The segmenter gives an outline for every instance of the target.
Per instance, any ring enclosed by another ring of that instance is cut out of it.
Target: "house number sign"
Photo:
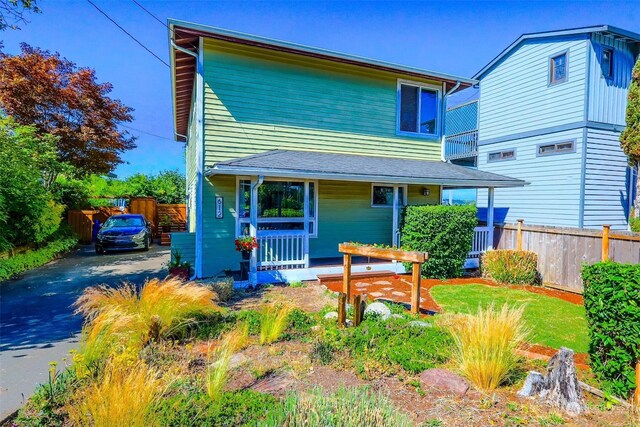
[[[215,218],[217,219],[221,219],[223,218],[224,206],[224,198],[221,196],[216,196],[215,199]]]

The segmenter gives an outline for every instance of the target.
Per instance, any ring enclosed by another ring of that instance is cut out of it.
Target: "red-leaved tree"
[[[125,106],[121,101],[107,96],[112,90],[112,84],[96,82],[95,70],[80,67],[56,53],[21,44],[21,55],[9,55],[0,51],[0,108],[20,124],[28,125],[33,124],[40,132],[53,135],[58,138],[58,154],[60,160],[73,166],[79,176],[92,173],[107,174],[123,161],[120,154],[135,147],[135,138],[118,128],[118,124],[132,121],[132,108]]]

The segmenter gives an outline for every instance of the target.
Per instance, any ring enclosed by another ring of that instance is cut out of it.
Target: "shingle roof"
[[[464,187],[513,187],[526,185],[525,181],[487,172],[443,162],[383,157],[320,152],[274,150],[250,156],[221,162],[207,169],[206,175],[260,175],[270,177],[291,177],[309,179],[319,179],[407,184],[429,184]]]

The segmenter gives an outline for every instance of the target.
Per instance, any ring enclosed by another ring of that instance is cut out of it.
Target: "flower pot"
[[[169,269],[169,275],[180,278],[180,279],[187,280],[190,278],[190,268],[188,267],[172,267],[170,268]]]
[[[166,233],[170,233],[171,231],[171,224],[167,224],[169,225],[163,225],[161,226],[162,230],[162,232]]]
[[[249,279],[249,275],[250,263],[251,252],[245,251],[241,251],[242,259],[240,262],[240,281],[244,281]]]

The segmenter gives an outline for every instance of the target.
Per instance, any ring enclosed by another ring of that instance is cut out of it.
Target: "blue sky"
[[[524,1],[520,2],[435,2],[293,1],[289,2],[247,1],[138,1],[162,20],[171,17],[413,66],[470,77],[522,33],[600,24],[610,24],[640,33],[640,2],[607,1],[553,2]],[[132,127],[146,132],[130,131],[138,137],[138,148],[125,154],[126,163],[117,168],[116,173],[122,177],[138,172],[156,173],[164,169],[184,170],[183,145],[173,141],[171,94],[169,69],[144,50],[84,0],[38,0],[43,14],[30,16],[31,23],[22,26],[23,30],[0,33],[7,53],[18,53],[20,41],[57,52],[80,65],[95,68],[99,81],[110,81],[115,86],[112,95],[135,109]],[[129,0],[93,0],[96,4],[153,51],[168,62],[167,29]]]

